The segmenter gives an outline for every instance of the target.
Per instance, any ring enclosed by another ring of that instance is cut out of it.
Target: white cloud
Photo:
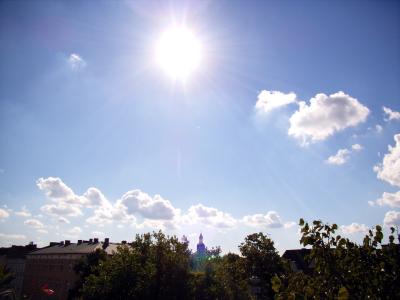
[[[394,111],[391,109],[384,106],[382,108],[384,112],[385,116],[385,121],[398,120],[400,120],[400,112]]]
[[[69,187],[58,177],[50,177],[46,178],[39,178],[37,181],[38,188],[45,193],[45,194],[53,203],[42,206],[41,210],[47,214],[54,216],[60,216],[64,217],[67,216],[74,217],[83,215],[82,208],[87,208],[96,207],[102,205],[104,200],[106,201],[104,196],[97,188],[90,188],[81,196],[75,194],[73,190]]]
[[[86,199],[85,204],[88,206],[92,206],[96,207],[104,205],[107,201],[108,202],[106,198],[102,193],[101,191],[96,188],[92,187],[91,187],[84,193],[83,197]]]
[[[279,228],[284,226],[279,215],[274,211],[269,211],[266,215],[261,214],[257,214],[244,216],[242,220],[247,226],[256,227]]]
[[[74,235],[75,236],[80,234],[81,232],[82,234],[82,229],[80,227],[76,226],[72,228],[73,229],[68,230],[68,232],[70,235]]]
[[[187,213],[182,218],[185,223],[193,224],[194,223],[201,223],[208,226],[212,227],[221,228],[230,228],[235,226],[238,221],[228,213],[223,212],[215,208],[202,205],[203,204],[198,204],[190,207]]]
[[[84,205],[88,204],[88,200],[84,197],[77,196],[72,189],[67,186],[60,178],[56,177],[50,177],[46,178],[39,178],[37,181],[37,185],[39,189],[45,193],[48,198],[55,202],[62,202],[72,204],[80,205]]]
[[[233,227],[243,221],[240,219],[236,219],[228,213],[201,204],[193,205],[183,214],[180,209],[174,207],[170,201],[157,194],[153,197],[138,189],[132,190],[127,192],[118,200],[112,203],[97,188],[91,187],[81,196],[75,194],[72,189],[62,182],[61,178],[50,177],[45,179],[41,177],[37,182],[38,186],[47,196],[51,202],[42,206],[41,210],[47,214],[56,217],[59,223],[70,223],[66,216],[76,217],[84,214],[83,208],[87,209],[93,213],[85,220],[89,224],[99,226],[99,227],[116,222],[116,226],[120,227],[126,224],[139,228],[150,227],[148,228],[176,229],[183,225],[188,225],[201,224],[206,226],[220,229]],[[293,226],[292,222],[283,224],[275,212],[269,212],[265,217],[264,223],[269,227],[282,227],[289,228]],[[76,234],[67,231],[67,235],[72,236]]]
[[[256,101],[255,110],[259,113],[268,113],[274,110],[287,105],[291,103],[295,103],[296,101],[296,94],[294,93],[290,93],[286,94],[278,91],[272,91],[264,90],[259,93],[257,103]]]
[[[70,221],[66,218],[62,216],[59,216],[58,218],[58,222],[61,223],[70,224]]]
[[[383,221],[385,225],[390,227],[391,226],[400,226],[400,212],[398,211],[388,211],[385,215],[384,220],[385,221]]]
[[[22,240],[26,239],[26,236],[21,234],[8,234],[0,233],[0,237],[1,239],[14,240]]]
[[[369,113],[369,109],[363,105],[356,99],[342,92],[339,92],[328,96],[322,93],[317,95],[311,99],[309,106],[304,102],[299,102],[299,109],[291,116],[290,121],[289,135],[302,140],[303,146],[311,142],[315,142],[324,140],[335,133],[343,130],[349,127],[353,127],[365,121]]]
[[[83,68],[86,66],[86,62],[83,60],[81,56],[75,53],[71,53],[68,59],[70,65],[73,70],[78,70]]]
[[[291,228],[297,225],[297,223],[292,221],[290,222],[288,222],[284,223],[284,228],[287,229]]]
[[[383,162],[375,166],[374,167],[374,171],[377,172],[377,176],[378,178],[387,182],[394,186],[400,187],[400,134],[397,134],[393,137],[396,143],[394,147],[388,145],[388,153],[383,157]]]
[[[49,215],[56,216],[69,216],[74,217],[78,216],[83,215],[81,209],[77,206],[71,204],[61,203],[63,202],[56,204],[47,204],[41,207],[41,210],[45,213]]]
[[[370,203],[371,206],[374,206],[375,203],[380,206],[388,206],[393,208],[398,207],[400,207],[400,191],[399,191],[395,193],[391,193],[385,192],[383,193],[381,198],[377,199],[376,202],[372,202],[372,204]]]
[[[92,235],[96,237],[101,237],[105,236],[105,233],[103,232],[98,231],[94,231],[93,230]]]
[[[349,158],[350,152],[348,149],[339,149],[337,153],[334,155],[327,158],[326,163],[333,165],[341,165],[347,162]]]
[[[377,124],[375,127],[377,133],[381,133],[383,131],[383,127],[381,125]]]
[[[352,150],[357,151],[359,151],[363,149],[362,145],[358,144],[354,144],[351,146]]]
[[[335,165],[340,165],[344,164],[349,160],[350,156],[351,153],[355,151],[357,152],[362,150],[363,149],[362,145],[358,144],[354,144],[351,146],[351,150],[344,148],[346,149],[339,149],[337,153],[336,154],[329,157],[328,158],[325,162],[328,164]]]
[[[48,231],[44,229],[38,229],[37,232],[41,234],[48,234]]]
[[[344,225],[340,226],[341,231],[344,233],[350,234],[355,233],[363,233],[367,232],[369,228],[364,224],[352,223],[349,225]]]
[[[174,218],[180,212],[173,207],[170,201],[163,199],[160,195],[156,195],[153,197],[151,197],[147,194],[139,190],[133,190],[124,194],[121,199],[117,202],[117,206],[121,207],[125,210],[128,215],[138,214],[147,219],[166,220],[170,220]]]
[[[9,212],[5,210],[0,208],[0,219],[4,219],[9,217]]]
[[[29,211],[26,207],[27,206],[23,206],[21,209],[21,211],[15,212],[15,215],[23,217],[31,217],[31,213]]]
[[[44,227],[43,223],[36,219],[29,219],[25,221],[24,220],[24,224],[27,226],[32,227],[30,228],[40,229],[44,228]]]

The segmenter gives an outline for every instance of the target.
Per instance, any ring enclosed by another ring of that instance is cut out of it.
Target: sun
[[[202,57],[202,49],[201,44],[192,31],[185,27],[181,26],[182,27],[173,27],[162,33],[156,45],[156,59],[157,63],[165,72],[169,76],[176,80],[185,80],[195,71],[199,68]]]

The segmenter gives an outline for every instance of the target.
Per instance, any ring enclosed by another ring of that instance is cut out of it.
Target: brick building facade
[[[97,249],[103,249],[110,255],[116,252],[118,244],[111,244],[107,238],[103,242],[99,242],[98,239],[92,239],[88,241],[78,240],[78,243],[72,243],[68,240],[60,243],[52,243],[47,247],[32,252],[27,255],[23,286],[23,295],[25,295],[30,299],[34,300],[39,299],[50,299],[43,291],[42,288],[46,284],[54,293],[51,298],[61,300],[67,299],[69,290],[73,288],[78,277],[74,270],[74,266],[79,260]]]

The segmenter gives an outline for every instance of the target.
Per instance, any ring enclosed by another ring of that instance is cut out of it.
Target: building
[[[206,247],[204,243],[203,242],[203,236],[201,232],[199,236],[199,241],[197,245],[197,256],[200,257],[205,257],[206,255]]]
[[[285,259],[289,261],[291,269],[295,272],[299,272],[302,271],[307,273],[308,272],[313,268],[313,264],[307,262],[306,256],[310,254],[312,249],[308,249],[302,248],[303,249],[286,250],[282,256]]]
[[[53,242],[48,246],[32,252],[27,255],[23,285],[23,295],[25,295],[30,299],[46,299],[49,297],[43,292],[42,287],[46,286],[55,293],[50,298],[62,300],[67,299],[69,290],[73,288],[78,277],[74,271],[74,267],[77,262],[88,254],[102,248],[107,254],[111,255],[117,251],[118,244],[110,243],[108,237],[102,242],[95,238],[88,241],[80,240],[76,243],[72,243],[68,240],[58,243]]]
[[[0,264],[6,266],[13,275],[14,279],[11,284],[11,288],[13,288],[17,297],[21,296],[24,275],[26,260],[26,255],[30,252],[37,249],[36,245],[30,243],[29,245],[23,246],[17,246],[13,245],[7,248],[0,248]]]

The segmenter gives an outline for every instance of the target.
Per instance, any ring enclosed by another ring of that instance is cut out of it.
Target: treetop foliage
[[[393,227],[389,236],[389,244],[382,246],[383,236],[382,227],[378,225],[366,235],[361,246],[337,233],[339,227],[335,224],[326,224],[319,220],[314,221],[310,224],[301,219],[299,223],[301,231],[300,245],[310,248],[305,258],[309,266],[305,271],[298,271],[290,268],[290,263],[279,255],[272,240],[262,232],[248,235],[239,246],[240,255],[231,253],[221,256],[219,246],[206,251],[207,259],[202,260],[200,266],[194,263],[196,257],[188,248],[188,244],[180,241],[175,237],[166,236],[162,231],[138,235],[132,243],[119,246],[116,253],[110,257],[100,251],[90,255],[75,268],[81,279],[80,284],[74,297],[85,299],[178,299],[206,300],[287,299],[400,299],[399,268],[400,264],[399,245],[394,243]]]

